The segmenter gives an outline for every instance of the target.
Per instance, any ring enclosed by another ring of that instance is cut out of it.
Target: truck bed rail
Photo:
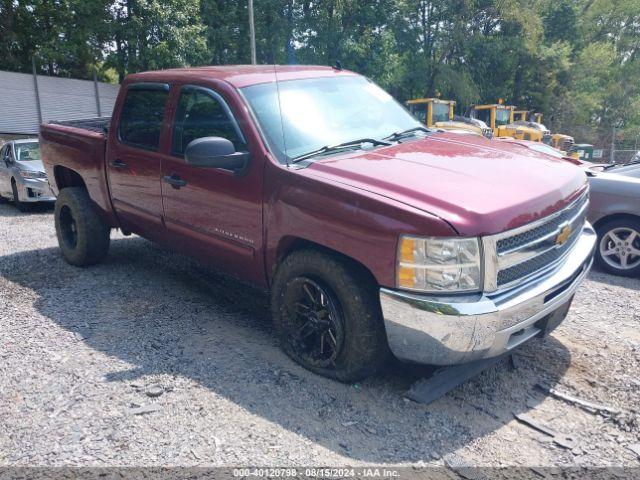
[[[108,133],[111,117],[96,117],[92,118],[64,121],[55,121],[49,122],[52,124],[74,127],[75,128],[83,129],[100,133]]]

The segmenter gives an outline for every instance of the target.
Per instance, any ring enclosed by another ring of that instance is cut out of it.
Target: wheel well
[[[603,224],[610,221],[617,220],[631,219],[630,220],[640,221],[640,216],[632,214],[624,213],[616,213],[618,214],[613,214],[602,218],[595,222],[594,227],[597,231]]]
[[[55,166],[54,169],[55,182],[59,190],[69,187],[81,187],[86,189],[85,183],[81,176],[76,172],[66,167],[60,166]]]
[[[358,270],[371,281],[374,286],[379,284],[370,269],[360,262],[338,251],[315,242],[297,237],[292,237],[288,236],[281,239],[277,249],[276,260],[272,268],[270,279],[272,279],[275,274],[277,268],[286,257],[292,253],[299,250],[308,249],[316,250],[332,256]]]

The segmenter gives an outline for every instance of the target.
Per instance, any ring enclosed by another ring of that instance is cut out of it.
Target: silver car
[[[596,251],[596,262],[605,270],[616,275],[631,276],[640,276],[640,164],[635,166],[608,167],[602,172],[590,174],[591,199],[589,213],[589,220],[594,226],[598,234],[598,247]]]
[[[12,140],[4,144],[0,150],[0,197],[13,199],[14,203],[19,210],[26,211],[30,203],[39,202],[50,202],[56,200],[50,188],[40,155],[39,143],[37,139]]]

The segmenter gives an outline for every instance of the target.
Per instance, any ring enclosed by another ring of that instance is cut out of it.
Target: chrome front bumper
[[[396,357],[403,360],[436,365],[453,365],[497,356],[507,352],[535,336],[541,336],[556,327],[564,318],[576,290],[589,271],[596,242],[596,233],[587,222],[577,242],[563,261],[552,270],[507,291],[489,295],[436,297],[381,288],[380,298],[389,346]]]
[[[48,183],[47,179],[34,179],[16,178],[16,186],[18,193],[19,200],[24,203],[31,202],[44,202],[55,201],[56,199]]]

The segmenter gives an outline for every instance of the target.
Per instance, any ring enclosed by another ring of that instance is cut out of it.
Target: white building
[[[100,82],[9,72],[0,70],[0,139],[17,138],[27,136],[37,136],[40,122],[59,121],[106,116],[111,115],[118,91],[119,86]]]

